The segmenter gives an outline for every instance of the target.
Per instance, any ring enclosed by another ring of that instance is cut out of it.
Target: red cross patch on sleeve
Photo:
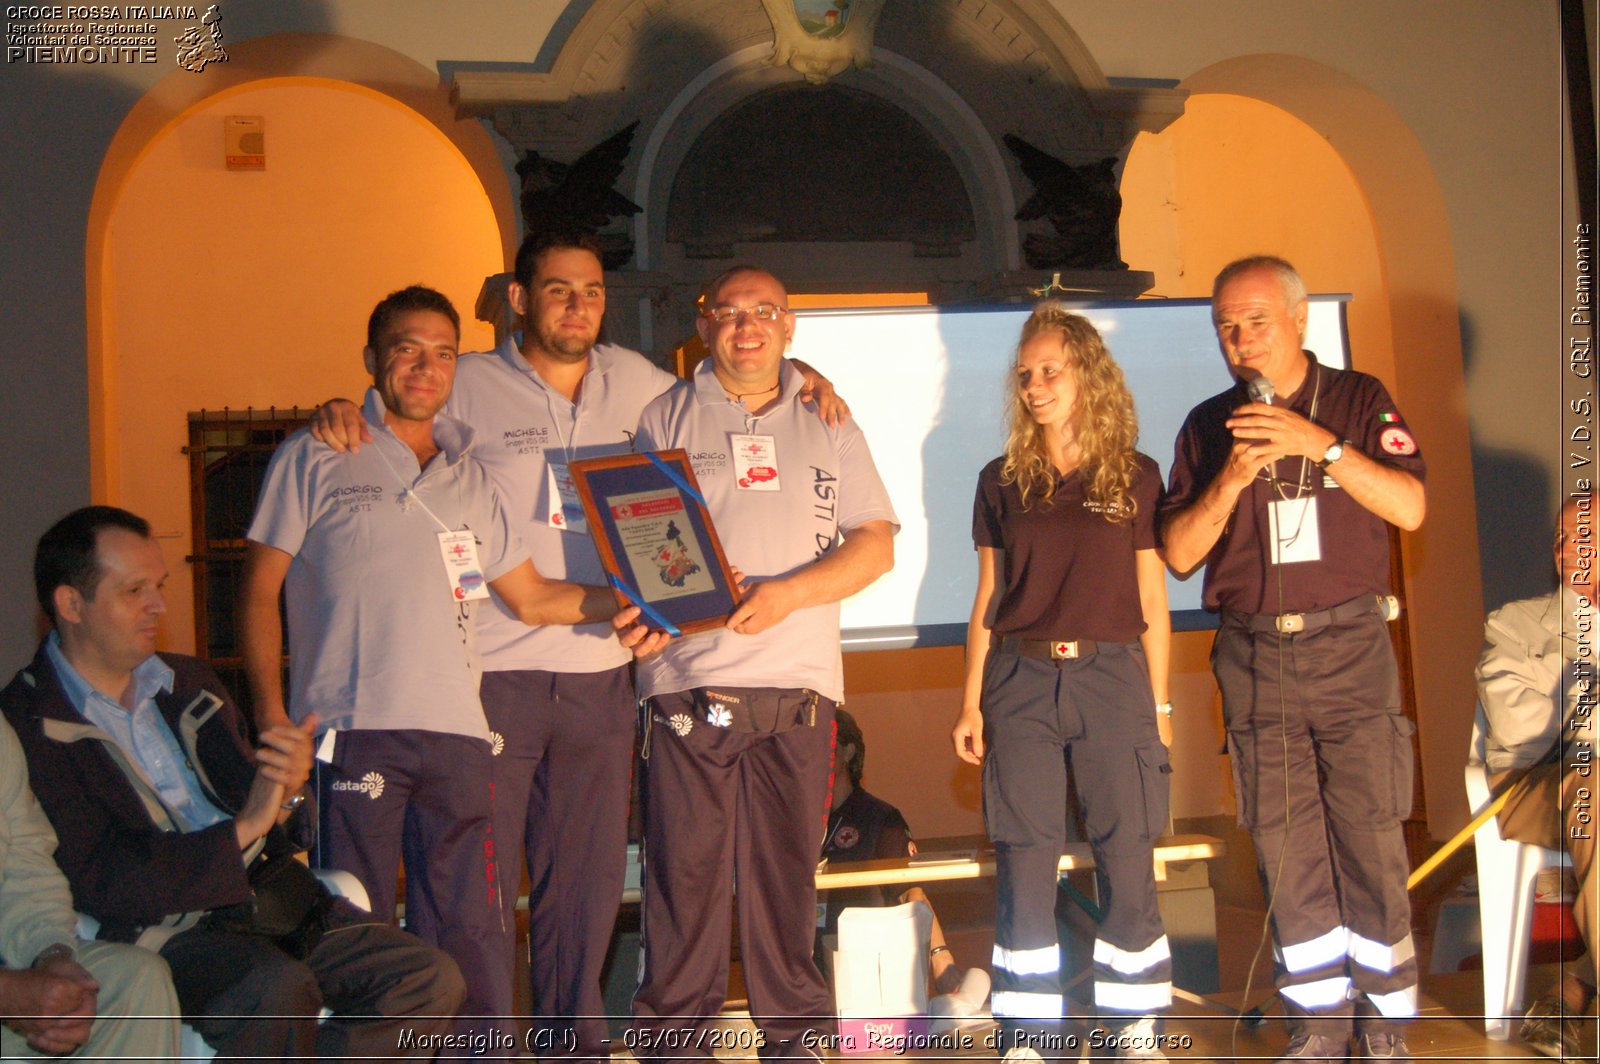
[[[1380,444],[1385,452],[1393,455],[1404,456],[1416,453],[1417,446],[1414,440],[1406,430],[1396,425],[1383,430],[1380,436]]]

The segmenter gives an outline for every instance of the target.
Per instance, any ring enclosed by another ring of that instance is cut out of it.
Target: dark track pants
[[[1252,832],[1263,886],[1272,905],[1278,983],[1292,1027],[1300,1029],[1316,1021],[1316,1031],[1337,1037],[1348,1032],[1355,1012],[1361,1028],[1378,1029],[1415,1016],[1417,977],[1407,892],[1408,861],[1401,826],[1412,802],[1412,723],[1402,715],[1397,670],[1385,622],[1375,614],[1301,634],[1252,633],[1236,615],[1225,614],[1211,654],[1220,689],[1237,787],[1240,825]]]
[[[764,1034],[763,1059],[800,1054],[808,1031],[830,1036],[836,1031],[831,994],[813,959],[816,868],[829,805],[835,703],[819,697],[814,724],[776,733],[736,732],[705,723],[685,693],[652,698],[649,756],[645,763],[644,965],[634,1004],[634,1055],[641,1060],[675,1058],[710,1059],[713,1046],[705,1033],[724,1003],[729,971],[732,895],[736,880],[741,958],[752,1019]]]
[[[217,1051],[217,1059],[274,1061],[310,1059],[345,1061],[391,1059],[398,1056],[433,1059],[432,1039],[449,1033],[464,992],[462,978],[450,956],[387,924],[378,923],[340,902],[329,918],[330,929],[304,961],[296,960],[265,938],[213,929],[205,922],[170,939],[160,951],[170,968],[184,1016]],[[326,1005],[334,1014],[319,1025],[319,1011]],[[408,1047],[403,1034],[408,1029],[416,1035]]]
[[[403,857],[406,873],[406,928],[424,942],[440,947],[458,963],[468,988],[456,1032],[480,1034],[492,1028],[515,1039],[521,1036],[509,1019],[513,1009],[513,987],[505,963],[515,926],[502,921],[490,831],[491,777],[489,744],[465,736],[416,730],[356,730],[338,732],[331,763],[317,762],[315,770],[320,808],[320,832],[316,857],[319,867],[346,870],[357,876],[368,891],[376,918],[394,920],[399,864]]]
[[[1095,859],[1099,899],[1104,914],[1094,946],[1094,999],[1102,1018],[1115,1022],[1165,1009],[1171,1001],[1170,951],[1157,905],[1153,860],[1154,841],[1166,827],[1169,804],[1168,752],[1159,739],[1148,673],[1137,646],[1101,643],[1097,653],[1058,664],[993,650],[986,663],[982,699],[985,748],[983,779],[985,825],[997,855],[997,905],[992,1007],[1010,1046],[1026,1037],[1047,1050],[1059,1031],[1064,1004],[1055,910],[1059,859],[1067,839],[1068,784],[1075,785]]]
[[[505,919],[513,927],[525,853],[529,882],[529,959],[535,1028],[546,1033],[534,1043],[551,1048],[544,1054],[576,1055],[587,1060],[608,1060],[611,1053],[600,978],[625,883],[628,807],[638,709],[627,665],[603,672],[491,671],[482,676],[481,698],[490,729],[499,737],[493,763],[495,786],[494,830]]]

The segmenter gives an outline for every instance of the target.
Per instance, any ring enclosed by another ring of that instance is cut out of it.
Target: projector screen
[[[792,353],[831,378],[865,433],[900,520],[893,571],[842,604],[845,647],[863,649],[956,644],[963,641],[976,583],[976,556],[971,536],[973,503],[978,472],[1002,450],[1015,346],[1029,306],[1004,305],[799,311]],[[1123,370],[1134,397],[1140,424],[1139,449],[1152,456],[1168,476],[1176,435],[1187,412],[1200,401],[1227,388],[1232,380],[1217,344],[1206,299],[1068,304],[1095,324]],[[1311,296],[1306,345],[1324,364],[1348,366],[1343,295]],[[1200,607],[1202,573],[1183,581],[1168,577],[1174,628],[1202,628],[1215,623]]]

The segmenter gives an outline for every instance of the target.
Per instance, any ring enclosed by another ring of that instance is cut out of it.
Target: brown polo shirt
[[[1145,631],[1133,552],[1156,547],[1155,522],[1161,490],[1159,467],[1150,457],[1138,453],[1138,472],[1130,491],[1137,508],[1132,520],[1111,520],[1090,507],[1083,480],[1076,471],[1061,479],[1048,506],[1024,507],[1017,485],[1001,483],[1002,458],[994,459],[980,474],[974,510],[974,544],[1004,550],[1002,595],[992,630],[995,634],[1054,640],[1086,639],[1126,643],[1135,641]]]
[[[1364,594],[1385,594],[1389,588],[1389,549],[1386,523],[1359,504],[1312,462],[1293,458],[1276,462],[1277,487],[1264,474],[1240,495],[1234,511],[1206,560],[1203,601],[1208,610],[1230,609],[1246,613],[1304,612],[1329,608]],[[1382,383],[1370,375],[1322,366],[1313,357],[1304,384],[1286,401],[1289,408],[1322,426],[1374,460],[1424,480],[1425,465],[1417,443]],[[1223,469],[1234,441],[1224,422],[1249,399],[1242,382],[1192,409],[1177,438],[1168,491],[1159,511],[1162,522],[1191,505]],[[1272,565],[1268,505],[1271,500],[1306,493],[1316,497],[1320,559]]]

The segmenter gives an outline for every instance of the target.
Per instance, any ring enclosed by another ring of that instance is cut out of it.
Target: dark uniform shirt
[[[1109,520],[1086,499],[1086,484],[1077,471],[1060,479],[1050,503],[1024,508],[1018,485],[1001,483],[1002,458],[994,459],[980,474],[974,513],[974,544],[1004,550],[1001,598],[992,629],[995,634],[1051,640],[1076,639],[1131,643],[1145,631],[1135,564],[1135,551],[1156,547],[1155,521],[1161,492],[1159,468],[1150,457],[1136,453],[1138,467],[1129,493],[1137,508],[1132,520]]]
[[[1385,594],[1389,588],[1389,541],[1386,523],[1354,500],[1312,461],[1289,457],[1276,463],[1277,486],[1268,481],[1265,471],[1241,494],[1223,532],[1205,560],[1204,605],[1208,610],[1229,609],[1247,613],[1305,612],[1330,608],[1365,594]],[[1289,408],[1325,428],[1374,461],[1424,479],[1425,466],[1417,444],[1382,383],[1369,375],[1322,366],[1307,352],[1312,361],[1304,383],[1286,403]],[[1235,440],[1224,423],[1249,397],[1243,382],[1193,408],[1179,433],[1168,492],[1160,507],[1163,521],[1194,503],[1223,469]],[[1305,493],[1316,498],[1320,560],[1272,565],[1268,509],[1270,500]]]
[[[856,786],[839,808],[831,813],[822,853],[831,864],[906,857],[912,852],[912,837],[904,817],[897,808]],[[825,926],[819,930],[830,933],[836,930],[839,913],[846,907],[859,906],[874,907],[895,904],[894,898],[884,887],[862,887],[828,891],[826,896],[827,906]]]

